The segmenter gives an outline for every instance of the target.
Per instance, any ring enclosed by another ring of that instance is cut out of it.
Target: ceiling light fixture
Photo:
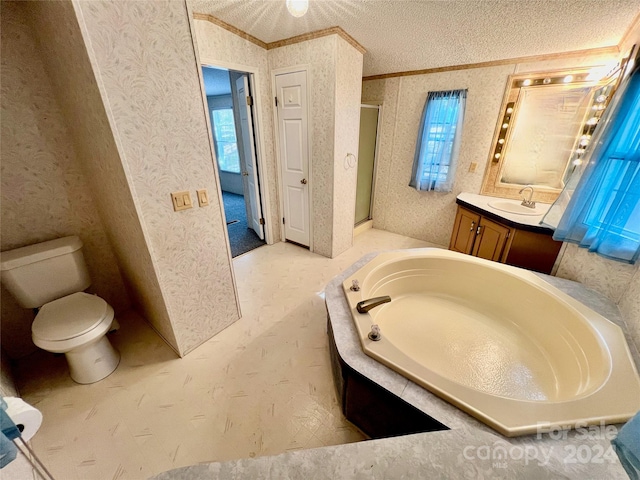
[[[286,6],[290,14],[294,17],[301,17],[306,14],[309,4],[309,0],[286,0]]]

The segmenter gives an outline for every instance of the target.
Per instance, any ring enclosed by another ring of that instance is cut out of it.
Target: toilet
[[[83,244],[78,236],[69,236],[0,253],[1,282],[23,308],[40,308],[32,325],[32,338],[35,345],[44,350],[55,353],[64,353],[68,362],[71,379],[80,384],[94,383],[110,375],[119,365],[120,356],[110,343],[106,336],[114,320],[114,310],[103,298],[83,292],[91,283],[82,252]]]

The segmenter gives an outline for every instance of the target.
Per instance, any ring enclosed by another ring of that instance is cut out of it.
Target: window
[[[552,208],[560,208],[567,203],[554,235],[554,239],[575,243],[608,258],[634,264],[640,256],[640,67],[622,83],[600,122],[583,158],[585,167],[576,184],[572,179]]]
[[[427,98],[423,112],[419,130],[411,180],[409,185],[419,190],[452,191],[458,153],[459,151],[466,99],[466,90],[455,90],[452,91],[429,92]]]
[[[212,110],[212,115],[214,135],[214,141],[216,153],[220,170],[235,173],[240,173],[240,164],[233,112],[234,111],[230,108]]]

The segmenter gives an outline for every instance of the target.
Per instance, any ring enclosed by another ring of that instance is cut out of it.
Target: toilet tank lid
[[[69,236],[11,250],[0,252],[0,271],[10,270],[51,258],[71,253],[82,248],[83,244],[78,236]]]

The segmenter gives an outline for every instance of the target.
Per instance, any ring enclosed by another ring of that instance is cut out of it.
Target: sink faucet
[[[519,194],[523,194],[523,192],[528,189],[529,191],[529,195],[528,199],[523,195],[523,200],[521,204],[523,206],[534,209],[536,205],[535,201],[532,201],[532,197],[534,192],[533,187],[530,185],[526,185],[526,186],[522,188],[519,192]]]
[[[356,308],[359,313],[366,313],[370,310],[382,304],[391,302],[391,298],[388,296],[381,296],[379,297],[375,297],[358,302]]]

